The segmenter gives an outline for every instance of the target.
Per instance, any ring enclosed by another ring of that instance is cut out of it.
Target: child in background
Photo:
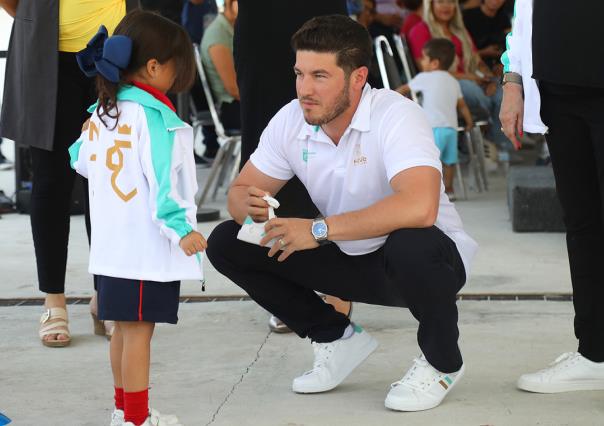
[[[454,167],[458,160],[458,150],[457,146],[458,136],[458,121],[457,110],[462,114],[466,130],[470,130],[473,126],[472,116],[462,96],[461,88],[458,81],[447,71],[452,65],[455,59],[455,46],[450,40],[443,38],[434,38],[424,45],[421,61],[421,67],[424,71],[415,76],[407,85],[401,86],[396,90],[403,94],[407,94],[411,91],[422,93],[422,105],[433,129],[435,142],[441,153],[441,160],[443,164],[443,178],[446,192],[452,202],[455,198],[453,186],[454,174]]]
[[[185,31],[177,24],[150,12],[134,11],[124,17],[110,38],[104,26],[78,55],[78,63],[87,76],[96,76],[98,102],[89,109],[92,114],[80,138],[69,148],[72,168],[88,179],[92,228],[89,272],[98,276],[98,315],[100,319],[116,321],[115,330],[111,340],[110,355],[115,391],[115,407],[111,425],[178,425],[176,416],[163,416],[148,407],[150,345],[155,323],[176,323],[179,301],[180,279],[202,279],[201,253],[207,246],[206,240],[196,230],[196,206],[194,199],[197,188],[192,129],[180,120],[165,93],[187,90],[195,79],[195,70],[192,46]]]

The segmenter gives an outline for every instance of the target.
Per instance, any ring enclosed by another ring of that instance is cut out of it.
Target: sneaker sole
[[[335,388],[341,383],[363,362],[378,348],[378,342],[373,337],[369,336],[369,340],[359,350],[362,354],[351,366],[348,373],[328,384],[321,387],[317,387],[300,385],[296,386],[294,382],[292,386],[293,392],[301,394],[307,394],[327,392]]]
[[[589,380],[574,382],[568,382],[557,384],[546,384],[527,381],[519,379],[517,383],[517,387],[522,390],[529,392],[550,394],[551,393],[559,393],[575,391],[591,391],[604,390],[604,380]]]
[[[417,404],[419,403],[412,404],[406,401],[402,401],[396,397],[388,395],[385,400],[385,407],[391,410],[408,412],[429,410],[436,407],[441,404],[447,395],[451,392],[458,382],[463,376],[465,372],[465,363],[462,367],[455,380],[449,387],[443,398],[437,401],[431,401],[425,404]]]

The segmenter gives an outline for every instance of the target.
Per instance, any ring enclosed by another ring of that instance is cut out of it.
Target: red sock
[[[124,392],[123,388],[114,387],[114,392],[115,408],[123,411],[124,409]]]
[[[142,425],[147,418],[149,413],[148,402],[148,389],[143,391],[135,392],[124,392],[125,417],[124,422],[131,422],[135,425]]]

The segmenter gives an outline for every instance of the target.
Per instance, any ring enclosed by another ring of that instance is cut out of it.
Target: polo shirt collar
[[[349,128],[357,130],[361,132],[366,132],[370,130],[371,102],[371,87],[367,82],[363,89],[360,101],[351,121]],[[322,140],[325,138],[327,142],[331,142],[327,136],[323,137],[324,132],[320,132],[320,126],[312,125],[305,122],[296,138],[301,139],[305,139],[310,136],[313,140]]]
[[[361,132],[366,132],[370,130],[371,102],[371,88],[368,83],[364,86],[360,102],[350,124],[350,128],[357,130]]]

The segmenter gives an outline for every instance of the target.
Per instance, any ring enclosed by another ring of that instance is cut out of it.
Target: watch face
[[[327,234],[327,227],[325,223],[321,222],[318,222],[313,224],[312,231],[313,235],[317,238],[325,237]]]

